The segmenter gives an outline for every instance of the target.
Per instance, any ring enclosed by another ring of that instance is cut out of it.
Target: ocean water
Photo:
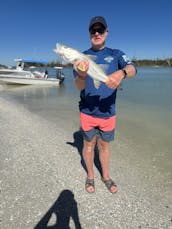
[[[138,68],[138,72],[136,77],[132,79],[126,80],[123,84],[123,90],[118,93],[118,100],[117,104],[119,114],[121,118],[130,121],[133,125],[137,125],[140,130],[140,134],[135,137],[138,137],[144,135],[149,135],[152,131],[155,136],[158,135],[164,139],[164,143],[168,141],[170,143],[172,135],[172,79],[172,68]],[[172,154],[172,147],[171,152]]]
[[[159,155],[160,159],[157,162],[157,166],[172,172],[172,68],[152,67],[139,67],[138,72],[136,77],[131,79],[126,79],[122,84],[122,89],[118,90],[117,99],[117,125],[116,138],[132,141],[134,146],[139,146],[141,150],[138,153],[138,157],[144,157],[144,154]],[[18,87],[10,86],[0,91],[0,96],[5,97],[23,105],[30,111],[53,122],[59,122],[59,126],[63,128],[64,122],[68,124],[69,131],[73,132],[75,129],[79,128],[79,113],[78,109],[79,95],[79,91],[75,88],[73,80],[72,69],[67,67],[64,71],[66,77],[63,85],[57,88],[55,87],[44,87],[22,86]],[[60,123],[59,120],[63,120]]]

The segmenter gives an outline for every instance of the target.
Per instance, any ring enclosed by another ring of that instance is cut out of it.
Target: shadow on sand
[[[35,229],[70,229],[69,222],[70,224],[70,219],[72,219],[74,223],[75,227],[75,229],[82,229],[80,223],[78,213],[77,203],[74,198],[74,194],[69,190],[63,190],[60,194],[58,198],[55,202],[43,217],[34,228]],[[54,222],[51,223],[53,217],[54,218],[55,218]]]
[[[87,170],[84,160],[82,152],[83,146],[83,140],[82,131],[81,129],[73,133],[73,137],[74,141],[72,142],[67,142],[67,144],[71,145],[76,148],[77,148],[79,154],[81,158],[81,164],[85,171],[87,172]],[[96,144],[94,158],[94,163],[100,174],[102,177],[102,170],[99,158],[99,153],[97,145]]]

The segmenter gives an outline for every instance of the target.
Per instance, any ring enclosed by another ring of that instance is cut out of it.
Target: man
[[[81,126],[84,140],[83,155],[87,169],[87,177],[85,187],[87,192],[92,193],[95,191],[94,180],[94,172],[93,168],[94,160],[94,150],[96,142],[99,150],[99,157],[102,169],[102,180],[110,192],[113,193],[117,192],[117,186],[111,178],[109,174],[109,161],[110,159],[109,142],[114,140],[116,117],[115,104],[117,88],[122,80],[125,78],[130,78],[135,76],[136,70],[134,66],[124,53],[120,50],[107,48],[104,44],[108,34],[108,27],[105,19],[101,16],[97,16],[91,19],[89,26],[90,39],[92,47],[83,53],[91,56],[96,63],[100,65],[108,76],[107,81],[99,86],[99,88],[95,88],[93,80],[87,73],[90,64],[85,60],[81,61],[76,61],[74,65],[77,77],[75,79],[76,87],[81,91],[80,96],[81,99],[79,105]]]

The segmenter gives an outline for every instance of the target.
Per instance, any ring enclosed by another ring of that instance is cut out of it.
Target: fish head
[[[77,60],[77,51],[73,49],[72,49],[69,47],[65,45],[59,44],[60,43],[56,44],[56,49],[54,51],[65,60],[70,62],[73,63]]]

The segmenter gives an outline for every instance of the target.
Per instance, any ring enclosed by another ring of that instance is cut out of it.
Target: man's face
[[[104,28],[102,24],[101,23],[97,23],[93,25],[90,30],[90,38],[93,48],[98,49],[100,49],[104,47],[105,40],[107,36],[108,32],[108,30]]]

